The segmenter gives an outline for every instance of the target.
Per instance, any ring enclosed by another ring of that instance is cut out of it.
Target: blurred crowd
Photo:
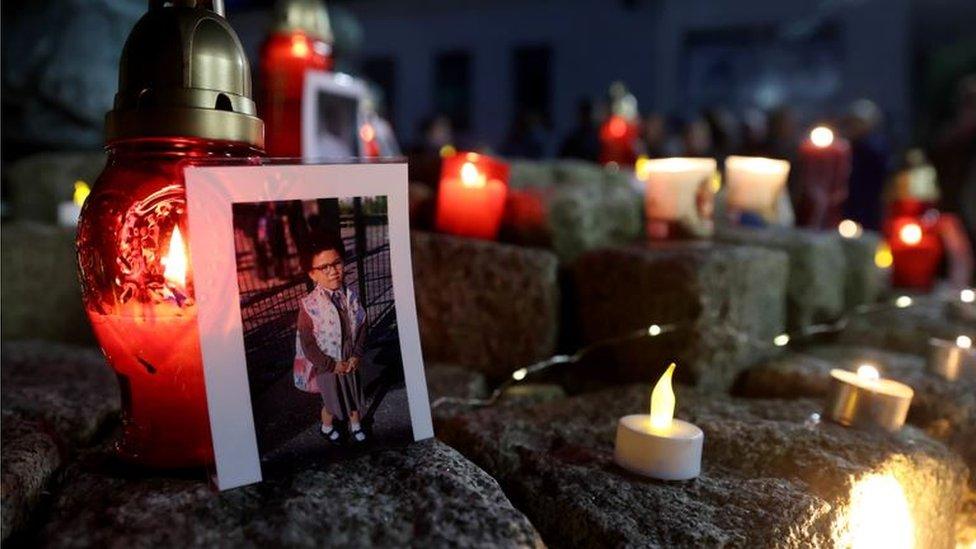
[[[847,213],[868,229],[879,229],[882,222],[885,191],[895,173],[911,165],[931,163],[936,170],[940,210],[957,214],[963,220],[971,242],[976,242],[976,75],[970,75],[960,81],[951,114],[925,143],[895,150],[890,142],[882,110],[868,98],[854,101],[844,111],[822,119],[812,119],[787,104],[768,112],[755,108],[738,111],[719,106],[689,117],[674,116],[656,112],[637,114],[636,103],[624,107],[632,109],[637,130],[635,153],[652,158],[673,156],[714,157],[721,163],[727,155],[765,156],[795,161],[800,145],[814,124],[825,124],[851,143],[851,164]],[[599,162],[601,153],[601,128],[619,107],[619,99],[612,89],[609,98],[581,98],[576,107],[575,126],[562,136],[553,135],[546,127],[542,116],[532,112],[520,112],[515,118],[505,139],[494,150],[506,158],[573,158]],[[436,154],[443,146],[457,144],[450,117],[436,114],[424,122],[419,132],[420,139],[411,149],[413,155]]]

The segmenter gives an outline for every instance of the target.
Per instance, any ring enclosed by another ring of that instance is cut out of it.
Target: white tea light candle
[[[908,385],[889,379],[883,379],[875,367],[866,364],[859,367],[857,373],[839,369],[831,369],[831,385],[825,408],[825,415],[834,421],[846,426],[870,430],[881,430],[889,432],[897,432],[904,424],[914,392]]]
[[[728,156],[725,161],[725,174],[728,191],[728,205],[732,209],[760,214],[768,221],[775,221],[777,204],[780,194],[784,191],[790,168],[789,161],[760,157]]]
[[[928,370],[950,381],[954,381],[958,379],[967,379],[976,380],[976,352],[973,348],[973,341],[971,337],[966,335],[960,335],[953,341],[937,338],[930,338],[929,343]]]
[[[614,459],[617,464],[630,472],[662,480],[687,480],[697,477],[700,473],[704,434],[700,428],[688,422],[673,418],[675,400],[671,380],[675,366],[673,362],[655,386],[651,395],[650,415],[640,414],[630,415],[620,418],[617,429]]]

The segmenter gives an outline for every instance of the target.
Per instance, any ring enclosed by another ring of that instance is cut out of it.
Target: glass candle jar
[[[122,404],[122,436],[116,447],[124,459],[152,467],[175,468],[208,465],[213,460],[191,268],[188,259],[186,244],[192,236],[187,233],[184,162],[209,158],[243,158],[260,156],[261,150],[243,143],[214,141],[196,138],[141,138],[115,142],[108,146],[108,162],[84,205],[79,224],[77,248],[85,308],[101,348],[118,377]]]

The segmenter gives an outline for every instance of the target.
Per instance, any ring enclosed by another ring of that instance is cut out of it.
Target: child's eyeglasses
[[[326,272],[332,270],[339,272],[343,271],[343,262],[341,259],[330,263],[312,267],[312,271],[322,271]]]

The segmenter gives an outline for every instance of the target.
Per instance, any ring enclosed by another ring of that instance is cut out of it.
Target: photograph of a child
[[[398,444],[413,440],[398,338],[391,271],[386,196],[351,197],[233,204],[234,235],[246,360],[258,448],[263,468],[377,445]]]

